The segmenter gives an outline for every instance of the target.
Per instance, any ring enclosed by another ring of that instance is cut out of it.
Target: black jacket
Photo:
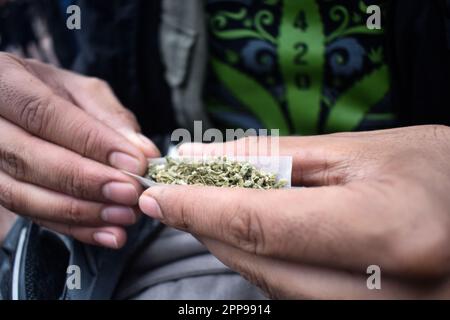
[[[389,54],[389,60],[392,78],[392,103],[399,116],[401,125],[428,124],[441,124],[450,125],[450,0],[391,0],[389,14],[389,23],[387,35]]]

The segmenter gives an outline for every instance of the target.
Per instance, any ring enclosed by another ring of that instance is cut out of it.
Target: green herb
[[[276,174],[263,172],[250,163],[230,160],[225,157],[221,157],[205,160],[198,160],[178,159],[167,157],[165,164],[150,164],[148,170],[146,177],[151,179],[158,183],[168,184],[189,185],[203,185],[221,187],[237,187],[261,189],[278,189],[284,187],[288,182],[283,179],[277,180]]]

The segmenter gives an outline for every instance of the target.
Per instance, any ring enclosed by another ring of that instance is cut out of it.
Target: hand
[[[134,223],[138,217],[136,208],[140,186],[134,181],[117,169],[124,169],[141,175],[146,169],[146,157],[156,157],[159,152],[151,142],[139,134],[139,127],[133,115],[120,104],[106,83],[100,80],[79,75],[31,60],[23,60],[8,54],[0,52],[0,205],[20,215],[28,217],[41,225],[73,237],[83,242],[115,248],[121,247],[127,239],[123,226]]]
[[[159,186],[148,189],[140,199],[140,207],[144,212],[168,225],[194,234],[223,262],[263,289],[271,298],[450,298],[450,196],[450,128],[441,126],[422,126],[399,129],[359,133],[347,133],[310,137],[289,137],[280,139],[280,154],[293,156],[293,184],[309,187],[277,190],[229,189],[194,186]],[[185,145],[180,153],[194,153],[221,154],[223,144]],[[368,290],[366,270],[371,264],[381,267],[381,290]],[[266,143],[265,138],[237,140],[236,145],[248,147],[260,143]]]

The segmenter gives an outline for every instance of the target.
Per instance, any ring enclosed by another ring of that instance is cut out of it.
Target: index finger
[[[33,70],[34,75],[41,78],[48,86],[60,96],[69,101],[73,101],[75,105],[86,111],[89,115],[100,121],[127,138],[136,146],[140,148],[147,157],[155,157],[159,156],[159,151],[152,141],[147,138],[140,133],[140,127],[134,114],[123,106],[113,92],[108,83],[100,79],[86,76],[62,69],[58,69],[53,66],[34,60],[27,59],[23,62]]]
[[[146,160],[142,152],[124,137],[106,125],[90,116],[85,112],[78,108],[68,101],[56,95],[45,84],[28,72],[18,64],[3,69],[0,78],[0,115],[23,128],[32,134],[76,152],[88,158],[139,174],[144,173],[146,166]]]
[[[351,140],[344,137],[340,134],[304,137],[268,137],[262,136],[248,137],[234,141],[230,141],[223,143],[190,143],[182,144],[178,149],[180,155],[187,156],[218,156],[222,155],[241,156],[255,155],[260,156],[270,156],[274,157],[283,156],[292,156],[293,160],[292,167],[292,176],[291,180],[294,185],[310,186],[317,186],[341,184],[349,177],[347,169],[353,157],[355,151]],[[338,143],[343,139],[345,139],[345,143]]]

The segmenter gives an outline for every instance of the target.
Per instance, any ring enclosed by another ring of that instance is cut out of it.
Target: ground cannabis
[[[191,160],[166,157],[165,163],[161,164],[150,164],[148,170],[146,177],[151,179],[158,183],[168,184],[189,185],[203,185],[221,187],[237,187],[261,189],[278,189],[283,187],[288,183],[283,179],[278,181],[275,173],[266,173],[260,170],[253,165],[247,162],[241,162],[221,157],[205,160]]]

